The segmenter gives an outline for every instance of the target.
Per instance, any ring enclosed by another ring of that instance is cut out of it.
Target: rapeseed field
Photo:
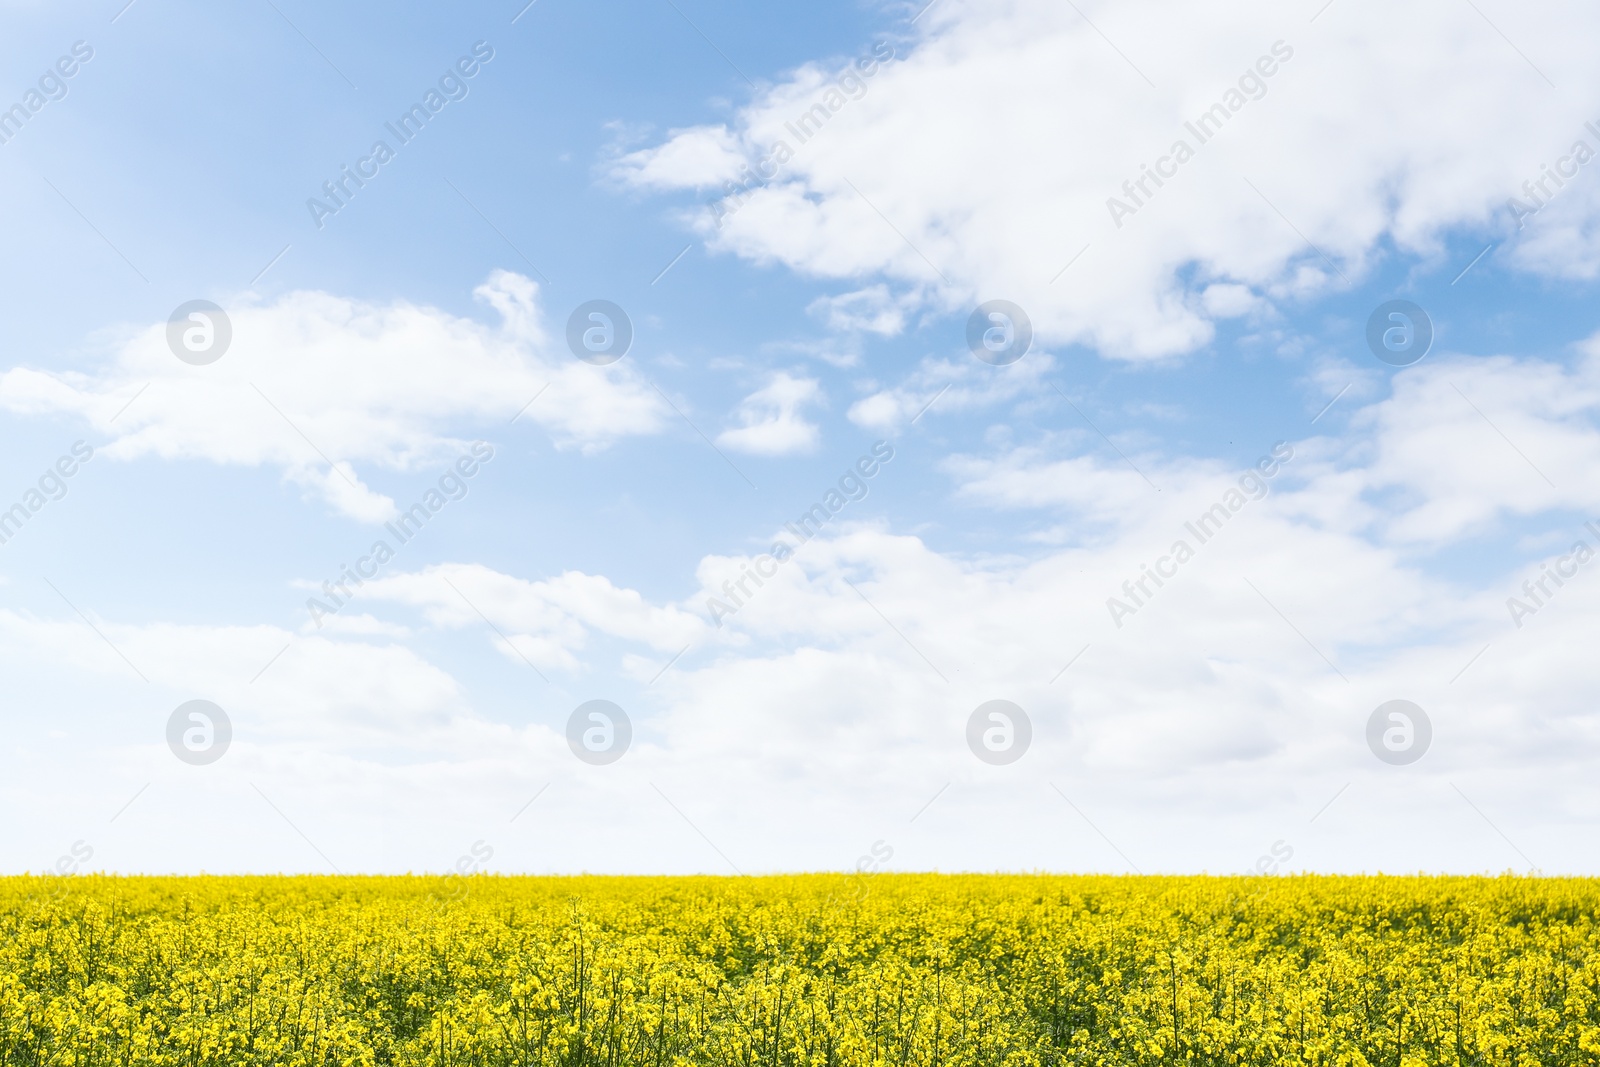
[[[1176,1064],[1499,1065],[1529,1067],[1600,1064],[1600,880],[1506,877],[1159,877],[873,874],[764,877],[19,877],[0,881],[0,1067],[119,1065],[519,1065],[784,1065],[1167,1065]]]

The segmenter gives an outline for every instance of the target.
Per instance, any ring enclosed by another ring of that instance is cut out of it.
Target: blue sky
[[[273,0],[216,10],[3,1],[0,105],[22,102],[62,55],[93,53],[0,148],[9,254],[0,258],[6,349],[0,372],[0,507],[10,507],[81,440],[96,454],[0,548],[6,870],[43,870],[82,839],[107,870],[443,870],[480,838],[495,843],[494,870],[712,871],[849,868],[881,838],[904,869],[1245,870],[1280,840],[1294,843],[1293,870],[1592,870],[1599,797],[1580,773],[1596,742],[1585,626],[1600,606],[1587,562],[1520,621],[1506,603],[1600,519],[1595,481],[1600,190],[1586,156],[1590,69],[1569,13],[1434,5],[1403,15],[1411,52],[1358,0],[1296,6],[861,4],[783,11],[671,1],[322,11]],[[306,605],[477,442],[494,454],[330,623]],[[708,605],[880,440],[894,452],[828,526],[720,627]],[[1279,441],[1295,458],[1129,620],[1108,605]],[[1425,359],[1394,369],[1366,348],[1367,316],[1396,297],[1420,304],[1435,328]],[[1017,363],[991,367],[966,348],[967,316],[992,298],[1022,305],[1035,339]],[[623,360],[597,368],[566,349],[567,316],[595,298],[622,306],[635,333]],[[192,299],[223,307],[234,341],[215,364],[191,367],[166,348],[167,317]],[[1393,767],[1367,749],[1367,718],[1388,699],[1416,701],[1434,728],[1424,757]],[[603,767],[575,757],[565,737],[575,707],[601,697],[627,710],[633,747]],[[967,748],[964,723],[991,698],[1024,708],[1033,740],[1016,762],[991,766]],[[200,698],[224,708],[234,739],[215,763],[189,765],[165,741],[174,708]],[[1129,216],[1108,207],[1220,100],[1225,124]],[[306,203],[382,138],[395,156],[320,227]],[[476,48],[480,67],[408,144],[385,129]],[[782,140],[793,154],[717,224],[710,203]],[[1553,168],[1569,175],[1520,229],[1509,202]],[[827,120],[801,145],[788,126],[820,103]]]

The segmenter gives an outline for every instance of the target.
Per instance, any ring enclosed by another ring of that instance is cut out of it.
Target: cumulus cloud
[[[421,608],[432,625],[451,628],[478,626],[486,619],[495,627],[505,654],[546,668],[575,669],[593,633],[617,637],[661,651],[677,651],[702,633],[704,622],[678,606],[650,606],[637,591],[615,587],[607,578],[570,571],[541,582],[504,575],[481,565],[448,564],[365,583],[362,596]]]
[[[201,694],[225,707],[238,733],[263,742],[314,742],[347,749],[371,743],[404,744],[407,737],[444,733],[457,719],[471,717],[458,681],[402,644],[338,640],[292,633],[269,625],[181,625],[161,622],[137,623],[99,617],[90,628],[75,618],[56,620],[0,610],[0,632],[5,635],[9,658],[58,664],[120,683],[124,706],[143,707],[150,701],[145,686],[173,693]],[[388,628],[351,622],[348,631],[373,633]]]
[[[1537,641],[1506,610],[1527,568],[1462,577],[1434,564],[1493,520],[1534,513],[1555,524],[1553,555],[1589,533],[1565,517],[1575,508],[1600,515],[1592,490],[1518,497],[1514,464],[1486,463],[1478,432],[1494,433],[1449,386],[1495,395],[1501,424],[1536,446],[1554,433],[1577,458],[1600,445],[1600,405],[1552,368],[1524,360],[1529,390],[1494,389],[1506,361],[1448,358],[1398,374],[1394,395],[1354,412],[1340,430],[1261,445],[1246,465],[1140,452],[1139,461],[1159,491],[1088,433],[947,460],[958,501],[1007,511],[1021,524],[1066,522],[1076,535],[1028,556],[941,551],[923,537],[840,515],[834,531],[799,542],[793,527],[770,532],[789,549],[776,562],[756,552],[703,557],[690,596],[660,605],[586,575],[580,583],[628,605],[625,617],[660,620],[633,630],[662,653],[682,639],[695,650],[664,677],[666,751],[686,759],[748,765],[824,793],[860,775],[895,774],[931,761],[955,781],[981,778],[960,740],[964,715],[983,700],[1003,695],[1031,710],[1040,762],[1134,798],[1114,782],[1129,774],[1176,789],[1224,769],[1281,791],[1288,776],[1358,773],[1371,759],[1360,738],[1365,716],[1382,701],[1404,695],[1450,719],[1453,735],[1426,773],[1463,769],[1493,754],[1500,731],[1533,731],[1544,738],[1529,760],[1568,761],[1600,742],[1580,696],[1594,671],[1581,654],[1557,670],[1558,647],[1574,652],[1585,638],[1581,619],[1600,612],[1600,585],[1572,583],[1539,621]],[[503,598],[495,622],[504,631],[554,632],[539,584],[482,572],[484,587],[528,591],[520,625]],[[760,573],[717,627],[668,624],[730,597],[725,580]],[[1570,679],[1569,690],[1551,678],[1537,710],[1523,702],[1519,672],[1537,663]],[[1460,507],[1473,455],[1481,472],[1476,511]],[[466,623],[461,607],[436,590],[438,602]],[[1451,687],[1469,665],[1473,686]],[[1454,420],[1452,402],[1473,416]],[[1191,554],[1174,563],[1179,541]],[[1442,462],[1420,462],[1434,448]]]
[[[785,372],[777,372],[767,384],[744,398],[735,414],[741,425],[723,431],[717,438],[718,443],[735,451],[770,456],[808,452],[815,449],[820,439],[819,426],[804,419],[803,410],[822,402],[823,396],[819,382],[815,379],[798,377]]]
[[[699,127],[672,131],[667,142],[658,148],[630,153],[620,158],[614,166],[615,173],[632,185],[660,189],[670,189],[716,183],[737,169],[742,160],[739,143],[725,127]]]
[[[824,320],[831,330],[849,333],[871,333],[885,337],[895,336],[905,329],[907,313],[917,305],[917,294],[895,295],[886,285],[878,284],[852,292],[816,298],[807,308],[810,313]]]
[[[1381,522],[1394,540],[1437,543],[1484,531],[1501,518],[1530,516],[1562,509],[1600,511],[1600,489],[1589,474],[1600,461],[1600,443],[1593,432],[1600,409],[1600,343],[1591,338],[1572,367],[1537,359],[1443,357],[1396,378],[1393,397],[1362,410],[1355,428],[1371,435],[1371,444],[1357,447],[1372,454],[1372,463],[1347,481],[1374,502],[1373,522]],[[1393,498],[1380,496],[1386,490],[1398,490]]]
[[[1593,864],[1571,829],[1600,810],[1600,792],[1577,783],[1600,747],[1589,697],[1600,677],[1586,641],[1600,621],[1600,563],[1587,562],[1518,621],[1506,603],[1578,538],[1600,547],[1580,517],[1600,512],[1579,471],[1600,446],[1600,413],[1589,355],[1571,366],[1445,355],[1396,374],[1393,392],[1285,443],[1269,477],[1255,465],[1140,450],[1133,455],[1159,492],[1086,432],[951,457],[952,506],[996,508],[1013,527],[1061,525],[1074,533],[1027,555],[940,547],[933,536],[840,510],[821,534],[802,541],[782,527],[759,538],[790,545],[777,562],[746,550],[705,555],[682,573],[682,595],[650,595],[601,574],[514,575],[478,563],[454,563],[367,582],[348,637],[299,636],[272,627],[98,626],[155,683],[236,704],[250,733],[240,765],[296,784],[311,833],[330,854],[368,856],[369,826],[419,788],[447,791],[457,816],[404,807],[408,836],[369,863],[397,870],[442,863],[539,794],[537,849],[508,853],[511,869],[727,869],[683,816],[748,870],[849,865],[854,848],[890,833],[903,866],[954,869],[1025,866],[1126,869],[1061,801],[1052,783],[1146,870],[1246,868],[1267,843],[1290,833],[1301,863],[1327,870],[1402,865],[1478,871],[1522,863],[1453,790],[1459,789],[1551,872]],[[403,610],[433,628],[464,632],[548,673],[527,728],[489,722],[460,683],[416,653],[386,642]],[[637,751],[596,777],[565,753],[559,730],[612,645],[623,650],[633,696],[616,694],[623,675],[605,681],[635,717]],[[105,641],[64,611],[59,622],[0,612],[0,653],[10,673],[65,665],[140,685]],[[1434,748],[1402,776],[1367,752],[1362,731],[1372,709],[1396,696],[1418,702],[1434,720]],[[980,702],[1000,697],[1023,705],[1034,723],[1033,748],[1010,769],[980,765],[964,747],[965,719]],[[1551,557],[1463,575],[1439,563],[1508,516],[1538,519],[1548,534],[1530,547]],[[1453,383],[1530,457],[1571,456],[1548,465],[1552,491],[1451,387]],[[712,623],[705,605],[748,571],[737,611]],[[246,787],[259,833],[281,823]],[[367,753],[384,747],[419,755],[406,766]],[[293,638],[292,646],[254,683],[249,679]],[[1194,553],[1173,566],[1177,541]]]
[[[1016,363],[999,368],[968,358],[926,357],[897,384],[865,383],[869,394],[851,405],[846,417],[861,427],[889,433],[905,426],[927,411],[951,413],[983,410],[999,404],[1031,397],[1042,399],[1055,396],[1044,379],[1056,365],[1052,357],[1044,353],[1035,353]]]
[[[624,436],[654,433],[662,426],[665,406],[653,390],[623,365],[601,369],[573,359],[546,333],[537,283],[513,273],[498,270],[473,294],[501,318],[497,327],[405,302],[375,304],[318,292],[293,292],[266,304],[242,300],[227,310],[232,322],[232,344],[219,362],[191,367],[168,350],[165,322],[134,328],[109,343],[84,370],[61,371],[19,368],[0,375],[0,407],[17,414],[79,416],[110,439],[103,454],[120,461],[152,456],[246,466],[272,466],[352,519],[377,523],[393,516],[394,502],[363,483],[357,465],[407,472],[447,461],[470,443],[460,435],[485,420],[502,425],[532,400],[523,417],[544,426],[561,447],[600,448]]]
[[[955,311],[999,295],[1024,305],[1046,342],[1082,342],[1118,359],[1154,359],[1191,350],[1212,338],[1216,320],[1346,287],[1367,275],[1389,246],[1436,263],[1451,230],[1468,229],[1515,239],[1506,262],[1547,274],[1592,277],[1598,265],[1591,235],[1600,217],[1596,164],[1575,167],[1574,141],[1600,152],[1600,138],[1585,127],[1600,78],[1581,45],[1600,27],[1600,13],[1552,8],[1519,12],[1425,3],[1373,20],[1357,6],[1335,5],[1316,15],[1263,2],[1064,6],[1043,0],[951,0],[933,6],[858,94],[836,92],[850,60],[809,64],[759,94],[727,124],[683,130],[620,161],[615,173],[643,188],[693,190],[721,205],[687,216],[712,248],[819,277],[884,284]],[[1564,190],[1545,182],[1542,210],[1517,232],[1508,201],[1557,166],[1569,177]],[[796,126],[821,101],[822,119]]]

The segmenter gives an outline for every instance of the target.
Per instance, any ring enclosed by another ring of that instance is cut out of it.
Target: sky
[[[151,0],[0,0],[0,186],[6,225],[0,280],[0,872],[652,872],[892,871],[1600,872],[1596,626],[1600,621],[1600,72],[1589,53],[1600,11],[1498,0],[1203,2],[1168,0],[826,0],[792,9],[686,0],[320,7],[284,0],[198,8]]]

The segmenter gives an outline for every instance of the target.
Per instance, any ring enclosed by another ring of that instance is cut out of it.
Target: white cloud
[[[497,328],[404,301],[382,306],[318,292],[294,292],[265,305],[242,299],[229,309],[233,342],[219,362],[197,368],[179,361],[167,347],[164,322],[133,329],[109,343],[95,367],[74,371],[14,369],[0,376],[0,407],[18,414],[80,416],[110,438],[103,454],[124,461],[146,456],[202,459],[221,464],[276,467],[345,514],[368,523],[393,515],[395,503],[362,483],[356,464],[407,472],[446,462],[469,444],[456,434],[472,424],[504,425],[527,401],[538,398],[522,417],[545,427],[562,447],[599,448],[623,436],[653,433],[662,427],[665,405],[625,364],[602,369],[577,361],[544,328],[536,282],[499,270],[474,293],[502,318]]]
[[[530,581],[502,574],[480,565],[448,564],[367,582],[360,591],[363,597],[421,607],[432,624],[452,628],[481,625],[484,617],[505,634],[512,647],[501,650],[511,657],[525,656],[539,667],[575,670],[593,632],[643,644],[659,651],[677,651],[702,633],[704,622],[678,607],[648,605],[637,591],[617,588],[607,578],[570,571],[545,581]]]
[[[1352,423],[1354,464],[1337,477],[1344,496],[1366,495],[1370,502],[1349,513],[1383,527],[1384,536],[1395,541],[1441,543],[1484,531],[1503,520],[1561,510],[1600,512],[1600,491],[1590,473],[1600,462],[1600,441],[1593,430],[1600,411],[1600,337],[1584,344],[1584,354],[1571,368],[1535,359],[1434,357],[1395,377],[1393,396],[1361,410]]]
[[[145,709],[151,689],[203,697],[221,705],[233,721],[236,732],[264,742],[314,742],[347,748],[369,743],[406,744],[406,738],[444,731],[454,720],[469,714],[457,681],[403,645],[366,643],[295,634],[270,626],[179,625],[159,622],[140,624],[97,618],[92,629],[73,618],[60,622],[0,610],[0,627],[11,659],[61,665],[126,686],[141,686],[119,705]],[[378,632],[386,627],[351,622],[340,624],[351,632]]]
[[[857,426],[888,433],[903,427],[926,411],[946,413],[981,410],[1030,395],[1041,400],[1057,398],[1043,378],[1056,366],[1052,357],[1043,353],[1031,353],[1018,363],[997,367],[969,358],[926,358],[897,385],[885,386],[869,383],[870,394],[853,404],[846,414]]]
[[[659,148],[632,152],[621,157],[614,164],[615,173],[633,185],[661,189],[718,185],[728,177],[736,173],[742,160],[739,144],[725,127],[698,127],[672,131],[667,142]]]
[[[1074,439],[1088,454],[1060,456],[1046,444],[1012,448],[1000,454],[983,457],[960,455],[951,457],[942,466],[958,483],[959,498],[994,509],[1060,509],[1076,519],[1079,536],[1107,529],[1122,532],[1137,518],[1149,516],[1162,501],[1157,492],[1128,466],[1106,466],[1109,457],[1095,455],[1094,439],[1087,431]],[[1160,460],[1139,454],[1140,471],[1156,485],[1204,484],[1206,478],[1226,478],[1229,472],[1219,464]]]
[[[718,443],[735,451],[770,456],[809,452],[815,449],[820,439],[819,427],[803,417],[804,408],[822,403],[823,395],[817,379],[796,377],[786,372],[776,372],[766,385],[744,398],[735,414],[741,425],[723,431],[717,438]]]
[[[1574,464],[1600,445],[1595,406],[1572,381],[1531,360],[1517,364],[1536,389],[1494,389],[1494,375],[1512,373],[1511,361],[1442,359],[1398,374],[1395,395],[1358,411],[1342,432],[1296,440],[1260,495],[1248,486],[1231,518],[1202,543],[1188,526],[1239,487],[1243,471],[1225,463],[1137,454],[1159,492],[1088,435],[948,462],[960,498],[1011,510],[1022,522],[1070,520],[1080,536],[1033,558],[941,553],[922,538],[849,522],[808,542],[744,593],[737,610],[662,681],[673,701],[666,727],[668,750],[688,759],[763,767],[760,773],[826,792],[861,774],[896,773],[930,759],[956,780],[978,780],[959,739],[963,712],[996,695],[1016,700],[1035,713],[1039,762],[1088,781],[1196,782],[1225,769],[1277,792],[1320,774],[1356,774],[1369,765],[1359,728],[1376,704],[1402,694],[1434,710],[1450,736],[1422,774],[1461,770],[1494,750],[1501,731],[1533,729],[1589,752],[1600,739],[1579,696],[1594,669],[1579,654],[1563,669],[1553,664],[1586,639],[1581,617],[1600,613],[1600,584],[1572,582],[1543,617],[1537,642],[1513,625],[1505,606],[1524,573],[1482,573],[1469,585],[1434,574],[1420,547],[1448,551],[1482,523],[1518,514],[1555,516],[1587,499],[1583,494],[1520,500],[1511,466],[1478,481],[1475,512],[1459,509],[1461,471],[1486,465],[1478,426],[1453,420],[1435,386],[1452,381],[1496,394],[1504,422],[1535,441],[1559,432]],[[691,612],[728,595],[723,580],[756,568],[754,555],[706,556],[697,571],[700,590],[671,609]],[[1537,714],[1520,704],[1519,671],[1536,662],[1569,680],[1547,677]],[[1145,574],[1180,539],[1198,551],[1159,586]],[[1450,683],[1488,640],[1495,654],[1473,664],[1474,686],[1456,689]],[[1554,743],[1530,750],[1529,760],[1568,762],[1581,756]],[[1369,496],[1398,491],[1406,503],[1393,523]],[[1450,459],[1428,465],[1408,458],[1427,442],[1441,446]],[[1117,623],[1106,604],[1114,596],[1137,608]],[[1472,520],[1438,524],[1429,517],[1440,505]],[[1058,687],[1056,675],[1086,645],[1090,650]],[[1574,526],[1558,548],[1585,532]]]
[[[1591,366],[1444,356],[1396,374],[1394,392],[1298,440],[1264,496],[1244,502],[1203,545],[1186,526],[1240,482],[1232,463],[1135,451],[1158,493],[1086,432],[949,460],[957,506],[999,507],[1011,527],[1064,523],[1078,535],[1028,555],[962,552],[845,512],[745,593],[721,628],[706,622],[706,601],[757,561],[754,553],[706,554],[683,580],[691,594],[657,600],[602,575],[510,576],[480,564],[454,563],[366,583],[362,607],[418,607],[426,620],[569,674],[535,688],[528,727],[489,722],[449,673],[383,638],[395,622],[354,620],[371,642],[301,636],[257,682],[249,681],[294,636],[277,628],[96,624],[155,683],[238,707],[242,741],[217,773],[239,776],[240,797],[223,830],[276,842],[283,822],[249,787],[256,782],[329,854],[366,869],[437,868],[491,828],[507,869],[727,869],[662,795],[747,870],[846,867],[870,841],[889,836],[904,868],[1124,868],[1051,787],[1053,783],[1145,870],[1239,870],[1285,834],[1307,868],[1497,870],[1522,863],[1453,790],[1461,789],[1548,871],[1592,868],[1597,853],[1579,829],[1600,814],[1600,794],[1583,775],[1600,750],[1600,729],[1588,700],[1600,677],[1587,643],[1600,621],[1600,561],[1585,565],[1517,628],[1505,606],[1539,562],[1457,578],[1436,565],[1503,517],[1536,517],[1567,534],[1533,546],[1555,554],[1586,533],[1568,509],[1598,509],[1579,476],[1600,448]],[[0,655],[10,679],[38,676],[42,695],[85,673],[123,680],[137,708],[148,692],[99,636],[64,611],[59,622],[0,612]],[[621,647],[634,695],[613,694],[634,714],[636,749],[611,768],[582,767],[565,751],[560,726],[594,680],[601,639]],[[1364,747],[1363,724],[1377,704],[1399,696],[1421,704],[1435,723],[1434,748],[1413,768],[1384,767]],[[997,696],[1022,704],[1034,722],[1034,747],[1012,768],[984,767],[966,750],[962,729],[973,707]],[[1454,394],[1453,381],[1530,454],[1550,447],[1556,490],[1516,471],[1516,454]],[[218,869],[211,848],[183,852],[172,837],[126,864]],[[1144,576],[1180,538],[1197,551],[1159,586]],[[1114,623],[1105,603],[1142,582],[1135,613]],[[506,830],[510,816],[552,781],[531,821]],[[157,742],[166,711],[146,715],[153,758],[173,764]],[[448,797],[449,811],[423,810],[416,792]],[[69,737],[64,760],[91,760]],[[115,805],[155,776],[141,771]],[[238,865],[262,867],[254,844]],[[402,841],[372,827],[405,825]]]
[[[619,174],[649,188],[702,189],[774,156],[781,142],[792,155],[721,215],[699,209],[690,218],[712,248],[826,278],[881,281],[958,311],[999,295],[1023,305],[1046,343],[1082,342],[1118,359],[1151,359],[1188,351],[1212,338],[1215,320],[1251,311],[1262,300],[1288,304],[1360,281],[1391,245],[1445,270],[1443,237],[1454,228],[1512,234],[1508,200],[1582,138],[1596,151],[1600,138],[1584,128],[1600,79],[1583,46],[1600,28],[1600,12],[1455,5],[1432,1],[1373,18],[1360,4],[1338,4],[1316,17],[1259,0],[1239,4],[1158,0],[1135,7],[1062,5],[1043,0],[945,0],[919,19],[916,37],[802,143],[792,128],[845,63],[810,64],[759,95],[727,125],[680,131],[655,149],[633,153]],[[1591,277],[1600,266],[1590,237],[1600,216],[1600,163],[1589,163],[1519,237],[1507,261],[1548,274]],[[1188,126],[1220,102],[1223,118],[1203,143]],[[1179,165],[1172,148],[1181,139],[1194,155]],[[1146,176],[1146,165],[1168,171],[1160,186]],[[1112,196],[1134,209],[1113,217]]]
[[[1242,316],[1261,306],[1263,302],[1247,286],[1229,283],[1216,283],[1206,287],[1201,295],[1202,303],[1206,311],[1215,318],[1233,318]]]
[[[406,638],[412,636],[412,630],[408,627],[379,619],[369,614],[330,614],[322,617],[316,622],[308,621],[301,626],[301,632],[307,634],[319,631],[331,635],[345,634],[360,636],[376,636]],[[309,583],[305,583],[307,588],[318,588]]]
[[[808,306],[808,312],[824,319],[832,330],[840,332],[867,332],[886,337],[894,336],[905,330],[906,312],[917,305],[916,294],[897,296],[891,293],[887,285],[879,284],[841,295],[819,297]]]

